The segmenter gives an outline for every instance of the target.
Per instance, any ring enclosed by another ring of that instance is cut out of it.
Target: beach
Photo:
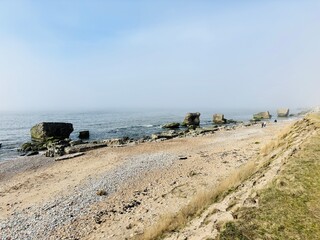
[[[120,147],[108,147],[90,151],[79,157],[57,162],[52,158],[46,158],[42,156],[34,156],[5,162],[0,164],[0,227],[1,239],[123,239],[130,238],[142,233],[149,227],[155,223],[166,213],[176,212],[188,203],[195,194],[216,186],[243,165],[257,157],[263,145],[276,138],[278,134],[295,120],[285,120],[275,123],[270,121],[264,129],[258,124],[245,127],[241,125],[234,130],[228,130],[223,128],[219,131],[202,136],[178,138],[157,142],[133,143]]]
[[[0,1],[0,234],[0,240],[219,240],[320,239],[320,117],[319,78],[320,28],[319,1],[90,1]]]

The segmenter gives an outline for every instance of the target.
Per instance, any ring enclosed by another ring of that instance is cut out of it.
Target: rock
[[[38,142],[29,142],[22,144],[22,145],[18,151],[21,152],[38,151],[46,150],[46,147],[44,143]]]
[[[39,154],[39,152],[37,151],[33,151],[28,153],[24,156],[31,156]]]
[[[135,200],[132,200],[129,202],[123,205],[122,209],[124,212],[128,212],[133,208],[137,207],[137,206],[141,205],[141,202],[137,200],[133,199]]]
[[[2,147],[2,143],[0,143],[0,149]]]
[[[96,191],[96,193],[98,196],[102,196],[107,195],[107,191],[103,189],[100,189]]]
[[[227,119],[227,122],[225,123],[232,124],[243,123],[241,121],[237,121],[232,119]]]
[[[62,139],[69,138],[69,137],[73,130],[73,126],[71,123],[55,122],[42,122],[32,127],[30,131],[31,133],[31,138],[35,141],[44,142],[50,139]]]
[[[159,138],[159,135],[157,134],[152,134],[151,137],[152,140],[155,140]]]
[[[162,126],[162,128],[167,128],[172,129],[179,128],[180,127],[180,123],[174,122],[170,123],[169,123]]]
[[[181,125],[184,126],[186,126],[190,128],[195,128],[199,126],[200,124],[200,113],[198,112],[196,113],[187,113],[183,122]]]
[[[45,152],[45,156],[48,157],[54,157],[55,153],[54,154],[54,149],[49,149]]]
[[[195,130],[193,131],[198,135],[208,133],[214,133],[214,132],[219,130],[219,128],[215,126],[211,126],[213,127],[198,128]]]
[[[88,130],[84,131],[80,131],[78,137],[78,138],[83,139],[89,139],[89,137],[90,135]]]
[[[288,117],[289,115],[289,109],[287,108],[280,108],[282,109],[277,109],[277,113],[278,117]]]
[[[74,146],[79,145],[84,143],[81,139],[79,140],[70,141],[70,146]]]
[[[129,142],[131,140],[127,137],[123,138],[121,138],[117,139],[119,138],[104,140],[103,143],[104,143],[111,147],[116,147],[121,146]]]
[[[269,112],[270,111],[265,111],[267,112],[260,112],[256,114],[253,115],[253,119],[256,120],[266,119],[270,119],[272,117]]]
[[[168,131],[167,131],[155,134],[152,134],[151,137],[153,140],[160,139],[170,139],[178,136],[179,135],[176,131],[172,130]]]
[[[227,121],[227,119],[225,119],[223,114],[214,114],[213,117],[213,123],[218,124],[225,124]]]
[[[70,145],[71,140],[69,139],[59,140],[55,139],[53,140],[49,140],[46,144],[47,152],[46,150],[45,156],[50,157],[60,156],[64,155],[65,151],[64,150],[65,148],[70,146]]]
[[[32,150],[32,146],[33,146],[31,142],[29,142],[22,144],[22,145],[19,150],[19,151],[26,152],[31,151]]]
[[[261,119],[250,119],[250,121],[249,119],[250,123],[255,124],[256,124],[256,123],[261,121]]]
[[[57,144],[56,146],[55,144],[54,151],[54,156],[60,156],[64,155],[64,150],[66,146],[64,145]]]

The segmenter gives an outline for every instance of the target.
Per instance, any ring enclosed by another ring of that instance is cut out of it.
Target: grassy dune
[[[239,220],[226,223],[223,230],[220,235],[219,239],[223,240],[230,239],[238,240],[265,239],[320,239],[320,129],[320,119],[319,115],[309,115],[302,123],[294,125],[290,130],[285,132],[279,140],[270,144],[263,149],[263,153],[267,154],[281,145],[290,145],[293,138],[298,137],[300,132],[308,128],[312,134],[308,141],[289,158],[279,174],[266,189],[259,192],[259,208],[240,208],[236,214]]]

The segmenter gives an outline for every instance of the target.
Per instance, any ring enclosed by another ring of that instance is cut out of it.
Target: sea
[[[18,149],[24,143],[31,140],[30,135],[30,131],[31,127],[40,122],[67,122],[73,124],[74,130],[70,137],[72,139],[77,139],[79,131],[86,130],[90,130],[90,141],[116,138],[129,137],[134,139],[138,139],[162,131],[161,125],[171,122],[182,122],[186,113],[196,111],[189,111],[186,109],[176,109],[172,110],[160,109],[156,110],[144,109],[137,110],[127,109],[119,110],[89,111],[78,111],[67,112],[63,111],[37,112],[0,112],[0,142],[2,146],[0,149],[0,161],[13,159],[19,157]],[[223,113],[227,119],[231,119],[241,121],[249,121],[252,117],[253,113],[260,112],[256,109],[238,110],[199,109],[195,112],[201,112],[200,116],[201,126],[207,126],[212,124],[212,115],[215,113]],[[269,112],[275,116],[275,112]]]

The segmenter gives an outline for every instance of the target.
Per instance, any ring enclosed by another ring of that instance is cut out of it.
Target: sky
[[[0,0],[0,111],[45,110],[92,110],[114,108],[230,108],[252,108],[307,107],[320,105],[320,1],[305,0],[217,1],[159,0],[155,1],[109,0],[78,0],[34,1]]]

